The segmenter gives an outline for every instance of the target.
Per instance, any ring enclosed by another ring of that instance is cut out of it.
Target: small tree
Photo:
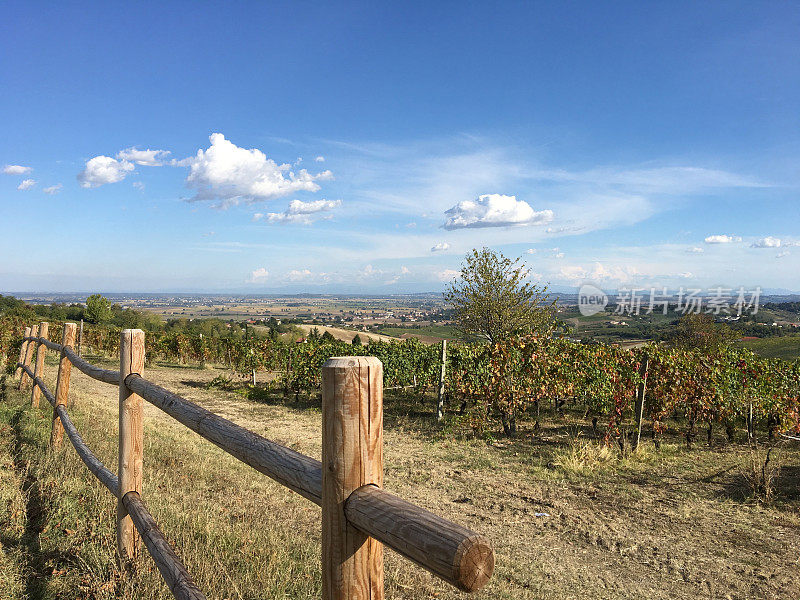
[[[351,344],[355,346],[362,346],[362,341],[359,335],[357,333],[352,339]]]
[[[714,317],[710,314],[688,314],[681,317],[669,335],[669,341],[671,345],[679,348],[700,350],[706,353],[713,353],[731,344],[737,337],[727,325],[716,323]]]
[[[99,294],[93,294],[87,298],[87,306],[85,312],[85,318],[89,321],[96,324],[106,322],[110,320],[112,315],[110,300]]]
[[[460,279],[452,282],[444,294],[444,299],[453,306],[457,328],[465,338],[483,340],[492,343],[509,336],[530,333],[550,334],[554,327],[554,320],[550,310],[556,302],[547,299],[547,287],[536,285],[526,280],[529,272],[519,258],[512,260],[500,253],[485,247],[480,250],[475,249],[467,256],[462,266]]]
[[[330,333],[331,332],[327,330],[322,334],[321,341],[326,342],[335,342],[335,337]]]

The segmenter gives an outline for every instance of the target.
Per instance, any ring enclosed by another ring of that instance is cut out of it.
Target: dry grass
[[[386,396],[386,487],[405,498],[487,535],[496,544],[497,566],[494,578],[478,598],[522,599],[547,598],[794,598],[800,531],[797,494],[798,452],[787,449],[775,499],[770,505],[749,502],[746,485],[735,470],[743,458],[743,447],[686,450],[666,440],[659,452],[648,442],[626,458],[590,438],[590,426],[575,415],[543,420],[543,431],[536,436],[524,429],[517,439],[493,444],[478,440],[446,438],[430,417],[432,399],[423,404],[411,395]],[[320,509],[249,468],[147,405],[144,496],[167,537],[172,541],[198,583],[210,598],[320,598]],[[123,582],[114,563],[114,500],[86,470],[69,445],[54,454],[46,451],[50,415],[27,407],[27,397],[12,391],[0,405],[0,435],[4,450],[0,483],[3,547],[0,598],[170,598],[146,553],[133,577]],[[267,437],[317,458],[320,454],[320,414],[315,402],[289,403],[264,391],[207,389],[205,385],[224,371],[151,367],[147,377]],[[114,470],[116,453],[116,390],[75,373],[73,384],[75,406],[70,408],[79,429],[100,458]],[[387,598],[456,598],[462,596],[403,558],[386,552]]]
[[[774,446],[765,448],[751,447],[749,453],[744,460],[740,472],[747,483],[754,498],[764,502],[769,502],[773,500],[775,493],[775,487],[781,468],[780,459]]]

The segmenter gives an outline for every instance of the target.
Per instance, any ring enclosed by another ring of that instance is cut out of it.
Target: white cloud
[[[450,244],[446,242],[441,242],[436,244],[429,250],[432,252],[441,252],[446,251],[450,248]]]
[[[292,270],[287,273],[287,279],[292,282],[305,281],[309,279],[313,276],[312,272],[308,269],[302,269],[298,270]]]
[[[121,181],[136,168],[132,163],[124,160],[120,161],[107,156],[100,155],[93,158],[86,162],[85,168],[77,177],[82,187],[87,188],[95,188],[107,184]]]
[[[325,162],[325,158],[322,156],[317,156],[315,159],[315,161],[320,163]]]
[[[401,266],[399,273],[397,273],[390,279],[384,282],[387,285],[392,285],[398,283],[400,279],[406,276],[411,274],[411,271],[405,266]]]
[[[701,247],[693,247],[686,249],[686,252],[692,254],[699,254],[704,253],[704,249]]]
[[[458,270],[448,269],[444,270],[436,273],[436,276],[439,281],[445,282],[449,282],[460,277],[462,272]]]
[[[145,186],[146,185],[142,182],[140,181],[136,181],[132,184],[134,188],[141,191],[142,190],[144,190]]]
[[[782,245],[781,239],[770,236],[759,239],[750,245],[755,248],[776,248]]]
[[[787,250],[779,252],[776,256],[776,258],[782,258],[791,254],[791,253]]]
[[[27,190],[33,187],[36,183],[36,181],[32,179],[24,179],[17,187],[18,190]]]
[[[487,194],[479,196],[476,200],[466,200],[445,211],[447,218],[443,228],[448,229],[516,226],[531,225],[543,225],[552,221],[554,213],[550,210],[534,211],[527,202],[515,199],[517,197],[498,194]]]
[[[251,272],[250,276],[247,280],[248,283],[261,283],[265,281],[269,277],[269,273],[267,269],[262,267]]]
[[[678,274],[678,277],[685,279],[690,279],[694,277],[693,273],[689,272],[683,272]]]
[[[191,169],[186,181],[188,187],[198,191],[192,201],[211,200],[220,200],[223,207],[243,201],[250,203],[278,198],[301,191],[317,192],[321,187],[315,182],[332,178],[332,174],[329,170],[313,175],[303,168],[295,173],[287,163],[279,165],[259,150],[241,148],[229,141],[220,133],[215,133],[210,136],[211,146],[205,150],[200,149],[194,157],[175,163],[182,165],[189,165]]]
[[[530,248],[526,250],[525,253],[531,255],[536,254],[537,250],[538,249],[532,248]]]
[[[59,193],[63,187],[62,183],[58,183],[58,184],[44,188],[43,187],[43,192],[47,194],[53,195]]]
[[[162,150],[140,150],[134,147],[132,147],[118,152],[116,158],[121,161],[134,163],[138,165],[147,166],[162,166],[170,152]]]
[[[710,244],[722,244],[740,242],[743,240],[740,236],[734,236],[722,234],[720,235],[712,235],[705,238],[705,243]]]
[[[19,165],[5,165],[3,169],[3,174],[14,175],[22,175],[32,172],[33,168]]]
[[[593,267],[590,270],[578,265],[569,265],[560,268],[559,273],[563,279],[570,281],[611,281],[619,283],[627,283],[638,278],[643,275],[635,266],[611,266],[607,267],[600,262],[595,262]]]
[[[292,200],[286,210],[281,213],[268,213],[265,215],[261,213],[255,213],[253,217],[254,222],[265,218],[269,223],[295,223],[310,224],[315,220],[315,216],[325,212],[329,212],[337,208],[342,204],[341,200],[327,200],[324,199],[306,202],[298,200]],[[322,218],[331,218],[333,215],[327,215]]]

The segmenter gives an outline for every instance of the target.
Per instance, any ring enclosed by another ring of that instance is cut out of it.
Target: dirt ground
[[[776,500],[766,505],[751,499],[739,468],[749,451],[740,445],[698,445],[690,450],[668,442],[657,452],[648,440],[637,457],[604,459],[584,437],[587,425],[574,415],[548,421],[540,433],[525,430],[514,440],[455,439],[433,425],[431,401],[391,408],[401,401],[386,393],[385,487],[406,499],[486,535],[495,544],[497,564],[493,580],[475,597],[519,599],[548,598],[706,598],[710,599],[797,598],[800,569],[800,452],[788,446],[781,450],[783,468]],[[237,392],[206,388],[224,370],[152,366],[144,376],[268,438],[319,459],[321,418],[312,401],[286,401],[263,394],[258,402]],[[456,598],[462,595],[390,551],[387,557],[387,598]],[[75,372],[73,380],[77,408],[95,419],[114,419],[117,391]],[[184,428],[146,403],[147,436],[157,432],[201,449],[211,446],[193,434],[183,438]],[[270,502],[293,507],[306,501],[285,490],[246,487],[237,491],[235,480],[228,494],[270,494]],[[309,503],[298,523],[289,526],[296,536],[318,536],[318,509]],[[214,448],[208,459],[224,465],[235,462]],[[148,484],[146,456],[145,498]]]

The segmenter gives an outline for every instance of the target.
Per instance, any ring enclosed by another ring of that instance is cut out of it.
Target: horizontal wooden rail
[[[86,361],[79,356],[70,348],[39,337],[28,337],[22,339],[42,343],[48,348],[57,352],[63,352],[74,366],[88,376],[96,380],[113,385],[119,385],[120,376],[120,372],[101,368]]]
[[[180,559],[169,544],[139,494],[134,491],[130,491],[122,498],[122,502],[125,507],[164,580],[167,584],[174,597],[178,600],[205,600],[205,596],[199,589],[194,582]]]
[[[128,388],[190,429],[250,466],[315,503],[321,505],[322,492],[321,473],[321,463],[298,452],[280,445],[229,421],[135,374],[130,374],[124,382]]]
[[[375,486],[365,486],[351,494],[345,505],[345,515],[354,526],[463,591],[476,591],[486,583],[493,572],[494,556],[491,543],[484,536],[435,515]],[[322,466],[319,461],[270,441],[132,373],[125,379],[125,385],[146,400],[203,437],[250,466],[320,506],[322,502]]]
[[[55,409],[60,418],[66,432],[78,455],[87,467],[114,496],[118,496],[118,480],[116,475],[106,468],[87,446],[69,417],[65,407],[61,405],[56,406],[56,399],[42,380],[38,377],[34,378],[33,374],[27,366],[23,365],[22,368],[28,372],[45,397]]]
[[[179,600],[205,600],[205,596],[197,587],[185,567],[164,536],[139,494],[135,492],[129,492],[121,499],[124,505],[162,576],[175,598]],[[56,399],[39,376],[34,378],[34,373],[25,364],[18,364],[31,377],[34,386],[38,386],[42,393],[54,408],[60,418],[65,431],[79,456],[86,466],[116,498],[119,494],[119,486],[118,477],[104,466],[85,443],[69,417],[65,405],[56,405]]]
[[[495,561],[492,545],[485,537],[417,506],[373,485],[365,485],[352,493],[346,501],[344,511],[348,521],[358,529],[383,543],[462,591],[473,592],[484,586],[492,575]]]

